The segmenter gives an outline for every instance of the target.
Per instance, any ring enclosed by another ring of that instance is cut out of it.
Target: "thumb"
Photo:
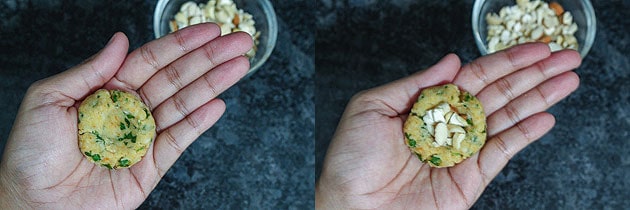
[[[425,70],[417,72],[409,76],[369,90],[370,94],[382,101],[387,103],[389,107],[399,114],[408,112],[411,106],[416,100],[421,89],[432,86],[452,81],[460,68],[461,64],[459,57],[454,54],[448,54],[442,58],[439,62]]]
[[[38,82],[42,88],[40,90],[50,93],[60,93],[55,95],[60,95],[72,98],[75,101],[80,99],[99,88],[100,88],[113,77],[123,63],[127,53],[129,44],[126,36],[120,32],[116,32],[102,50],[82,63],[68,70]]]

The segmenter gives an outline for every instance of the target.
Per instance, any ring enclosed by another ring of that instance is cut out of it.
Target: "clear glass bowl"
[[[550,0],[545,2],[557,1],[563,7],[565,11],[570,11],[573,16],[573,20],[578,26],[578,30],[575,34],[579,44],[578,51],[583,59],[588,53],[594,42],[596,31],[596,17],[591,2],[588,0]],[[516,5],[516,0],[476,0],[473,5],[472,22],[473,33],[476,44],[482,55],[488,54],[487,42],[486,40],[487,32],[485,16],[488,12],[498,13],[502,7]]]
[[[250,75],[256,71],[266,62],[274,48],[276,43],[278,29],[275,11],[271,3],[267,0],[234,0],[238,8],[252,15],[255,22],[255,27],[260,33],[258,48],[254,57],[249,59],[250,61],[250,69],[247,74]],[[191,0],[159,0],[156,6],[154,13],[153,23],[155,38],[162,37],[170,32],[169,22],[179,10],[182,4]],[[194,2],[201,3],[206,3],[208,0],[194,0]]]

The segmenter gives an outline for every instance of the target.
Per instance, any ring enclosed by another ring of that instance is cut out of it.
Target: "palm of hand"
[[[50,208],[66,208],[72,205],[79,208],[88,208],[96,206],[112,209],[117,207],[132,208],[142,202],[161,177],[157,172],[152,150],[149,151],[142,161],[130,168],[115,170],[110,170],[92,163],[85,158],[79,150],[77,143],[77,114],[76,109],[63,106],[52,105],[38,108],[25,113],[19,118],[26,119],[34,119],[35,124],[21,126],[18,121],[13,132],[21,136],[11,136],[21,141],[15,154],[6,164],[11,164],[17,169],[19,180],[28,189],[24,192],[31,202],[37,203],[39,207]],[[59,103],[74,104],[74,101],[67,100]],[[37,143],[44,140],[46,144]]]
[[[220,37],[220,28],[212,23],[192,26],[149,43],[127,55],[128,42],[121,33],[116,34],[105,48],[91,59],[65,72],[38,82],[30,87],[24,99],[10,135],[0,167],[0,187],[13,192],[14,199],[24,202],[22,207],[31,207],[61,209],[66,208],[90,208],[95,206],[106,209],[130,209],[139,206],[187,146],[219,119],[225,109],[225,104],[215,97],[243,77],[249,68],[249,63],[243,55],[251,48],[252,40],[248,34],[238,33]],[[77,126],[77,109],[82,99],[99,88],[123,90],[138,95],[149,107],[156,121],[157,135],[153,143],[141,161],[129,168],[112,170],[93,164],[82,155],[78,147]]]
[[[350,206],[361,209],[383,208],[388,209],[435,209],[446,205],[460,209],[471,206],[473,201],[482,190],[483,177],[477,165],[478,156],[474,156],[451,168],[433,168],[419,161],[402,142],[404,138],[401,132],[405,117],[373,116],[364,116],[356,115],[357,119],[376,122],[362,127],[356,127],[350,132],[359,133],[364,133],[364,139],[355,138],[346,145],[353,148],[343,148],[342,150],[365,154],[366,156],[353,161],[353,167],[343,169],[347,174],[341,176],[347,178],[341,188],[353,189],[348,199],[354,202]],[[339,131],[337,138],[344,138],[344,131]],[[386,139],[392,139],[392,142],[381,142]]]
[[[448,56],[434,66],[423,72],[387,85],[363,92],[353,98],[345,111],[328,151],[318,188],[323,191],[330,190],[337,200],[351,208],[368,209],[378,208],[391,209],[463,209],[471,207],[487,185],[513,155],[534,140],[539,138],[553,126],[554,118],[543,111],[567,95],[578,86],[576,74],[568,71],[579,64],[579,56],[574,52],[566,51],[552,54],[549,58],[549,51],[543,46],[534,44],[520,47],[479,59],[460,69],[459,60],[452,56]],[[419,161],[404,143],[402,127],[410,107],[417,97],[419,89],[445,82],[454,83],[477,96],[481,101],[487,116],[488,136],[486,146],[477,154],[451,168],[433,168]],[[491,76],[490,71],[497,73]]]

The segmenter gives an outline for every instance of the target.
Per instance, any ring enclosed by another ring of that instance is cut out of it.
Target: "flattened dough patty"
[[[93,94],[87,97],[81,104],[79,108],[79,118],[78,127],[79,147],[81,151],[87,159],[97,164],[110,169],[123,168],[129,167],[140,161],[145,154],[156,134],[156,128],[154,119],[150,112],[148,107],[136,96],[119,90],[110,90],[100,89]]]
[[[422,162],[426,162],[433,167],[448,167],[453,166],[478,152],[485,143],[486,137],[486,121],[482,106],[479,100],[468,92],[460,91],[456,85],[450,84],[432,87],[422,90],[417,101],[412,107],[411,112],[404,125],[405,144],[416,154]],[[460,117],[466,121],[463,129],[466,131],[465,138],[456,144],[454,139],[452,145],[436,146],[434,134],[426,128],[432,125],[427,125],[423,119],[428,110],[434,109],[442,103],[448,103],[452,111],[458,113]]]

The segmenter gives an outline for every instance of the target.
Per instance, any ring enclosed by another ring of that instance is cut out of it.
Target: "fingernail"
[[[106,45],[107,46],[112,43],[114,39],[117,35],[117,33],[115,33],[110,39]]]

